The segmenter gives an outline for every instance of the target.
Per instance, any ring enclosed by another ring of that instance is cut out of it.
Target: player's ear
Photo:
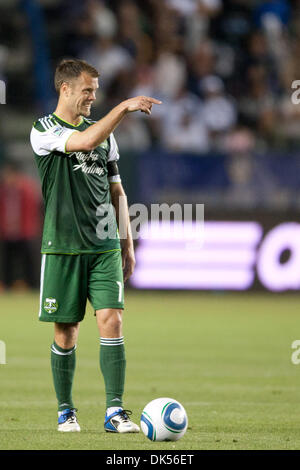
[[[65,82],[63,82],[60,88],[60,95],[64,95],[67,99],[69,97],[70,93],[70,87],[69,83]]]

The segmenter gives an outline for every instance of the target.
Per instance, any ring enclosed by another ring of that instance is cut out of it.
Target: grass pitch
[[[2,294],[0,298],[0,340],[5,341],[7,349],[7,365],[0,365],[0,449],[70,449],[125,450],[266,449],[300,449],[300,367],[291,363],[292,341],[300,338],[299,299],[296,295],[222,294],[146,292],[128,292],[124,322],[124,331],[127,356],[127,374],[125,398],[125,407],[134,410],[133,419],[138,422],[143,407],[152,399],[163,396],[175,398],[186,407],[190,425],[184,437],[176,442],[152,443],[142,433],[135,435],[113,435],[103,432],[103,422],[105,406],[104,387],[99,367],[99,338],[92,310],[89,306],[80,331],[77,352],[77,366],[73,393],[79,421],[82,429],[81,433],[62,434],[56,431],[57,413],[50,367],[50,347],[53,337],[53,326],[37,321],[39,293],[21,294]]]

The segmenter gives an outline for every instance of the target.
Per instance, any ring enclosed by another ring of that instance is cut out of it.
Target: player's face
[[[82,73],[78,79],[73,81],[71,85],[71,92],[69,96],[69,103],[72,109],[76,109],[76,114],[78,115],[89,116],[91,111],[91,104],[95,101],[96,97],[96,91],[99,86],[98,82],[98,78],[92,77],[86,73]]]

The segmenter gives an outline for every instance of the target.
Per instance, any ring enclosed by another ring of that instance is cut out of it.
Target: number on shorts
[[[116,281],[119,287],[119,289],[118,302],[121,302],[122,300],[122,282],[118,281]]]

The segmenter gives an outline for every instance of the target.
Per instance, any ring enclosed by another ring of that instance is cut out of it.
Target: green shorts
[[[81,254],[77,255],[47,254],[42,254],[41,273],[40,300],[39,320],[49,322],[60,322],[65,323],[80,322],[84,317],[88,298],[95,311],[100,309],[109,308],[124,309],[124,290],[121,250],[115,250],[98,254]]]

